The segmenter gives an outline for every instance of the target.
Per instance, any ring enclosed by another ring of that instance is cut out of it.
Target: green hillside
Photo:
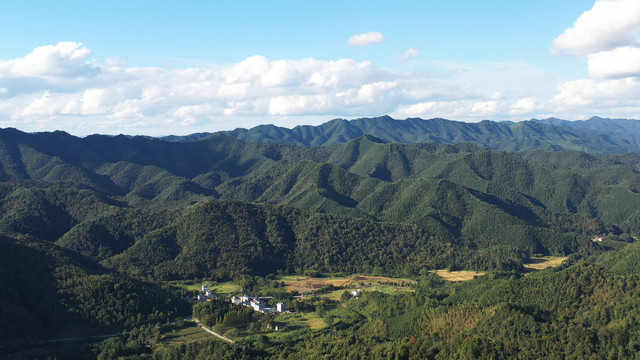
[[[0,343],[5,346],[9,340],[66,337],[87,335],[87,332],[99,334],[172,317],[183,307],[179,299],[152,284],[143,282],[112,272],[85,258],[49,243],[26,238],[22,239],[0,236],[0,288]]]
[[[546,354],[558,359],[610,354],[627,358],[637,351],[637,248],[634,239],[640,236],[640,154],[623,153],[571,130],[558,135],[545,134],[550,143],[566,142],[547,150],[531,133],[554,125],[483,123],[451,129],[446,121],[418,125],[441,130],[441,138],[412,144],[399,131],[391,142],[369,121],[370,134],[351,139],[359,131],[338,121],[324,127],[333,131],[319,147],[275,144],[282,129],[266,126],[275,143],[245,142],[219,133],[198,140],[96,135],[80,139],[62,132],[28,134],[12,129],[0,129],[0,323],[0,346],[0,356],[41,357],[49,348],[29,352],[28,340],[125,331],[120,337],[102,341],[78,353],[105,357],[206,358],[205,352],[276,358],[343,358],[365,353],[372,358],[536,358]],[[188,306],[179,299],[190,292],[179,284],[236,280],[233,288],[252,289],[269,288],[266,293],[292,300],[274,274],[361,274],[410,277],[411,287],[391,295],[368,290],[360,299],[340,296],[342,304],[320,298],[298,303],[299,316],[314,323],[312,333],[293,328],[281,336],[269,333],[255,316],[237,345],[218,345],[209,342],[161,346],[161,331],[184,325],[169,323]],[[487,275],[465,284],[445,284],[429,271],[437,269],[487,270]],[[570,256],[559,269],[525,275],[523,264],[540,255]],[[495,150],[472,143],[481,138],[490,143],[497,138],[484,135],[488,131],[513,137],[516,130],[520,139],[507,147],[510,151]],[[577,138],[600,149],[580,148]],[[408,120],[406,133],[419,134]],[[70,354],[52,345],[58,357]],[[391,129],[396,120],[381,119]]]

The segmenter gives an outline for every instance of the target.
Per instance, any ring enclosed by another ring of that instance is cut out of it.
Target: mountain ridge
[[[387,142],[402,143],[420,143],[429,142],[441,144],[453,144],[463,142],[470,142],[497,150],[516,151],[542,149],[553,149],[576,150],[596,154],[606,154],[630,152],[640,153],[640,121],[625,119],[608,119],[593,117],[588,120],[570,121],[553,118],[545,119],[534,119],[518,122],[499,122],[488,120],[473,123],[437,118],[428,119],[412,118],[400,120],[385,115],[379,117],[348,120],[337,118],[316,126],[308,125],[300,125],[290,129],[273,125],[260,125],[250,129],[239,128],[234,130],[214,133],[201,133],[184,136],[168,136],[160,139],[175,142],[188,142],[202,139],[213,134],[221,133],[248,142],[276,143],[300,146],[327,146],[351,141],[364,135],[371,135]]]

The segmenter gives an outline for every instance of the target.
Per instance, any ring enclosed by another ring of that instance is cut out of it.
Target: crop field
[[[415,281],[408,279],[377,276],[357,275],[353,275],[348,277],[312,278],[301,276],[289,276],[281,278],[289,290],[296,291],[302,294],[305,293],[318,290],[328,285],[332,285],[336,288],[342,288],[381,287],[386,284],[389,287],[400,287],[404,285],[414,284]]]
[[[540,257],[532,258],[532,262],[524,265],[525,269],[532,271],[537,271],[542,270],[547,268],[556,267],[562,264],[568,257],[558,257],[546,256],[544,257]]]
[[[414,292],[415,289],[408,287],[403,287],[388,285],[375,285],[368,287],[360,289],[363,292],[376,291],[381,292],[387,294],[396,294],[406,292]],[[339,289],[320,296],[327,297],[328,299],[338,301],[341,297],[344,291],[350,291],[350,289]]]
[[[435,273],[440,277],[445,280],[452,282],[457,282],[468,281],[472,280],[478,276],[482,276],[486,273],[482,272],[465,270],[456,271],[440,270],[436,270]]]

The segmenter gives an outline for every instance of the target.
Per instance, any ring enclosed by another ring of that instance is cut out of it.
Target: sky
[[[316,125],[338,117],[348,119],[386,115],[399,119],[414,117],[476,122],[484,119],[517,121],[551,117],[575,120],[596,116],[640,119],[640,0],[553,0],[519,1],[508,0],[340,1],[142,1],[52,1],[6,0],[0,6],[0,127],[13,127],[28,132],[61,130],[81,136],[95,133],[161,135],[219,131],[268,124],[289,127],[305,124]]]

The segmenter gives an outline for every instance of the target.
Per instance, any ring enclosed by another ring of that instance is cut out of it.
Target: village
[[[231,303],[248,307],[250,307],[255,311],[265,314],[284,313],[289,312],[285,303],[277,303],[275,308],[265,306],[269,300],[273,299],[273,297],[265,297],[255,298],[247,294],[245,294],[240,297],[235,296],[235,295],[230,298]],[[196,296],[190,295],[184,298],[185,301],[194,304],[217,298],[217,296],[207,285],[203,285]]]
[[[261,297],[256,297],[246,294],[239,297],[234,295],[228,300],[234,304],[249,307],[258,312],[265,314],[290,313],[285,303],[281,302],[277,303],[275,308],[266,306],[269,300],[274,298],[269,296]],[[203,284],[197,295],[190,295],[184,298],[184,301],[195,304],[217,298],[217,296],[208,286]],[[348,292],[354,298],[359,298],[363,292],[359,289]],[[293,298],[304,298],[304,295],[298,295]]]

